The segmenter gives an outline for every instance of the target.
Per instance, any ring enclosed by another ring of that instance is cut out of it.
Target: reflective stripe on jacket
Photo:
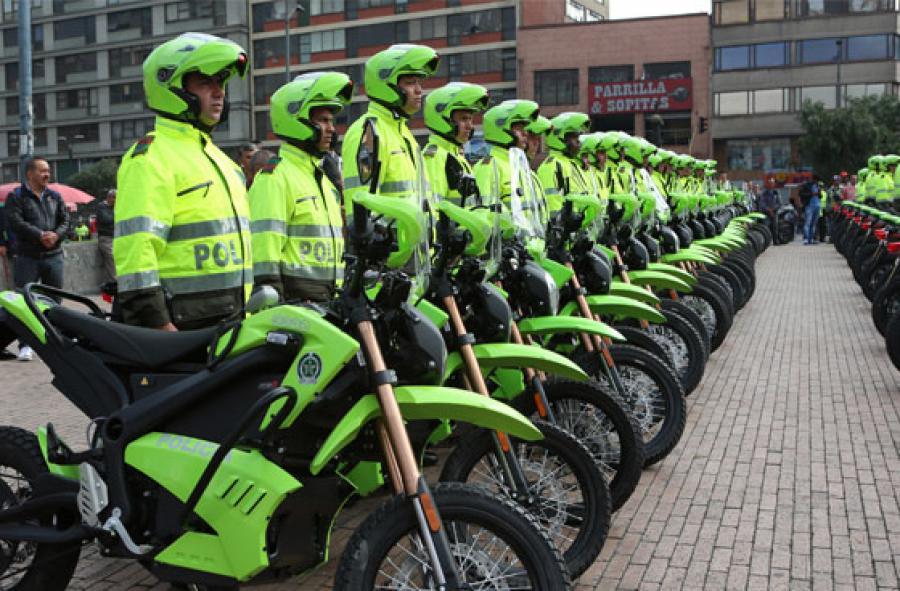
[[[256,283],[274,285],[288,300],[307,299],[320,301],[328,299],[343,276],[342,258],[344,250],[343,221],[336,189],[320,167],[318,158],[286,142],[280,149],[280,159],[275,166],[256,175],[249,193],[254,259],[254,275]]]
[[[124,156],[118,172],[118,187],[115,220],[114,255],[124,319],[127,323],[158,327],[169,322],[194,326],[196,322],[214,321],[239,311],[252,286],[252,263],[249,215],[243,176],[238,166],[213,143],[209,135],[186,123],[157,117],[154,131],[131,147]]]

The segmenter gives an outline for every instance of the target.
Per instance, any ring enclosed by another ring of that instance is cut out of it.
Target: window
[[[494,9],[492,10],[483,11],[461,14],[453,14],[448,17],[448,45],[452,46],[456,46],[461,44],[463,36],[482,33],[499,32],[503,29],[503,21],[500,9]]]
[[[875,84],[868,84],[846,85],[845,90],[845,99],[851,99],[860,98],[868,96],[881,96],[888,93],[887,85],[882,83]]]
[[[223,25],[225,20],[225,3],[212,0],[192,0],[190,1],[173,2],[165,5],[165,16],[166,22],[175,22],[187,20],[212,18],[215,25]]]
[[[516,52],[515,48],[509,48],[501,50],[501,57],[502,79],[505,81],[515,81],[517,78],[517,67]]]
[[[142,73],[137,69],[142,66],[143,62],[153,49],[153,46],[148,45],[146,46],[128,47],[109,50],[109,68],[111,77],[119,77],[123,75],[122,68],[135,68],[127,75],[139,75]]]
[[[789,14],[789,4],[784,0],[755,0],[755,21],[782,20]]]
[[[271,129],[269,111],[259,111],[254,114],[255,126],[255,137],[262,140],[269,139],[269,134],[271,133]]]
[[[150,8],[143,8],[141,9],[110,13],[107,16],[107,28],[108,32],[113,32],[132,29],[139,29],[142,35],[152,35],[152,13]]]
[[[410,42],[425,40],[445,38],[447,34],[447,20],[446,16],[439,16],[435,17],[413,20],[408,22],[408,34]]]
[[[619,65],[617,66],[611,66],[591,67],[588,71],[588,83],[622,82],[634,80],[634,65]]]
[[[784,42],[759,44],[753,46],[753,63],[755,68],[779,67],[789,64],[789,44]]]
[[[749,22],[749,0],[723,0],[714,2],[713,11],[713,16],[715,24],[720,25],[737,24]]]
[[[311,16],[323,14],[339,13],[344,11],[344,0],[310,0],[310,12]]]
[[[8,48],[17,47],[18,43],[18,28],[8,28],[3,30],[3,47]]]
[[[715,114],[720,116],[739,115],[745,115],[749,113],[749,109],[748,92],[744,91],[738,92],[717,93],[715,96]]]
[[[557,105],[569,105],[578,103],[578,69],[567,69],[565,70],[547,70],[535,72],[535,99],[539,104],[548,106]]]
[[[670,62],[650,63],[644,64],[644,73],[646,78],[651,79],[691,78],[691,64],[687,61],[680,61],[678,62]]]
[[[99,125],[95,123],[91,124],[84,124],[65,126],[60,126],[57,131],[58,136],[58,145],[61,151],[66,149],[66,142],[89,143],[95,143],[99,141]]]
[[[6,90],[16,90],[18,87],[18,62],[12,62],[5,65],[5,86]]]
[[[32,99],[33,111],[33,116],[36,121],[45,121],[47,116],[46,111],[46,96],[43,94],[35,94]],[[20,114],[19,105],[19,96],[6,97],[6,113],[7,117],[15,117]]]
[[[32,75],[34,80],[42,80],[45,76],[45,63],[43,59],[35,59],[32,64]]]
[[[866,12],[889,11],[895,8],[894,0],[796,0],[796,17],[841,15],[859,12]]]
[[[280,73],[254,77],[254,97],[255,105],[267,105],[273,93],[284,84],[285,76],[283,72]]]
[[[775,89],[757,90],[752,92],[753,96],[753,113],[771,113],[784,112],[789,110],[789,96],[788,89],[779,88]]]
[[[460,54],[451,54],[448,58],[448,75],[451,80],[457,80],[464,76],[502,71],[501,59],[501,50],[487,50],[485,51],[477,51]]]
[[[791,151],[790,140],[786,138],[776,138],[761,140],[727,140],[726,149],[728,168],[732,170],[747,170],[782,171],[791,168]]]
[[[810,39],[798,41],[798,61],[803,64],[820,63],[833,63],[837,61],[839,53],[838,39],[832,38],[824,39]]]
[[[62,110],[84,108],[88,108],[88,114],[92,114],[97,103],[97,89],[76,89],[78,90],[60,91],[56,93],[56,107],[58,111]]]
[[[43,51],[44,47],[44,28],[42,24],[32,25],[32,47],[33,51]]]
[[[574,0],[566,0],[566,18],[575,22],[593,22],[601,20],[601,16]]]
[[[648,121],[645,117],[646,133],[648,139],[660,145],[688,145],[690,141],[692,129],[690,112],[678,112],[663,115],[659,114],[663,125],[658,125],[651,121]]]
[[[501,16],[502,26],[501,24],[502,40],[514,40],[516,37],[516,32],[517,26],[515,12],[515,8],[503,8]]]
[[[110,98],[110,102],[114,104],[131,103],[143,100],[143,90],[141,82],[131,82],[133,83],[111,85],[109,90]]]
[[[63,83],[68,81],[70,76],[86,72],[92,72],[96,73],[97,65],[96,52],[86,53],[78,54],[55,58],[56,83]]]
[[[887,35],[869,35],[861,36],[849,37],[846,42],[847,48],[847,61],[881,60],[890,58],[890,37]]]
[[[313,53],[328,51],[343,50],[345,47],[345,33],[344,29],[333,29],[335,30],[316,32],[309,34],[311,51]]]
[[[129,145],[141,137],[145,135],[154,128],[154,118],[143,118],[141,119],[123,120],[111,121],[111,138],[113,146],[124,146]]]
[[[93,43],[95,40],[95,18],[92,16],[58,21],[53,23],[54,31],[54,39],[58,41],[66,39],[72,39],[82,37],[88,43]]]
[[[750,68],[750,46],[742,46],[718,47],[715,52],[715,69],[718,71],[724,71],[746,69]]]
[[[832,110],[836,105],[836,87],[832,86],[815,86],[811,87],[805,87],[801,88],[800,100],[801,104],[807,101],[823,103],[824,107]]]

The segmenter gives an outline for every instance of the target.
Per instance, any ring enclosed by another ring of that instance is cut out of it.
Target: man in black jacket
[[[12,287],[12,279],[10,263],[14,255],[14,243],[6,221],[6,213],[5,204],[0,204],[0,236],[0,271],[3,275],[5,288],[8,289]],[[3,348],[0,352],[0,360],[16,359],[16,355]]]
[[[114,219],[114,209],[116,197],[116,189],[109,189],[107,193],[105,201],[99,204],[96,211],[96,216],[98,240],[98,248],[101,261],[104,271],[104,280],[109,282],[116,280],[115,265],[113,257]]]
[[[50,286],[61,288],[63,284],[63,268],[62,241],[68,227],[68,213],[60,194],[49,188],[50,168],[46,160],[36,157],[26,161],[25,170],[26,181],[9,196],[5,207],[7,223],[16,241],[17,251],[15,262],[14,279],[17,287],[22,288],[28,283],[39,281]],[[31,360],[31,349],[26,346],[20,346],[19,360]]]

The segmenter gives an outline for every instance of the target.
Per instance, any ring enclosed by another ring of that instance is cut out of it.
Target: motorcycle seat
[[[104,320],[88,314],[60,306],[56,306],[47,310],[45,314],[50,323],[68,334],[89,342],[93,347],[118,359],[122,360],[125,364],[149,370],[156,370],[180,361],[198,361],[206,359],[206,350],[217,331],[217,327],[189,331],[169,332],[149,328],[132,326]]]

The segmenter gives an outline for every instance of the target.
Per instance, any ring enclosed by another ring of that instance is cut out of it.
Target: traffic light
[[[708,118],[704,117],[700,117],[699,122],[699,132],[701,133],[705,133],[708,129]]]

